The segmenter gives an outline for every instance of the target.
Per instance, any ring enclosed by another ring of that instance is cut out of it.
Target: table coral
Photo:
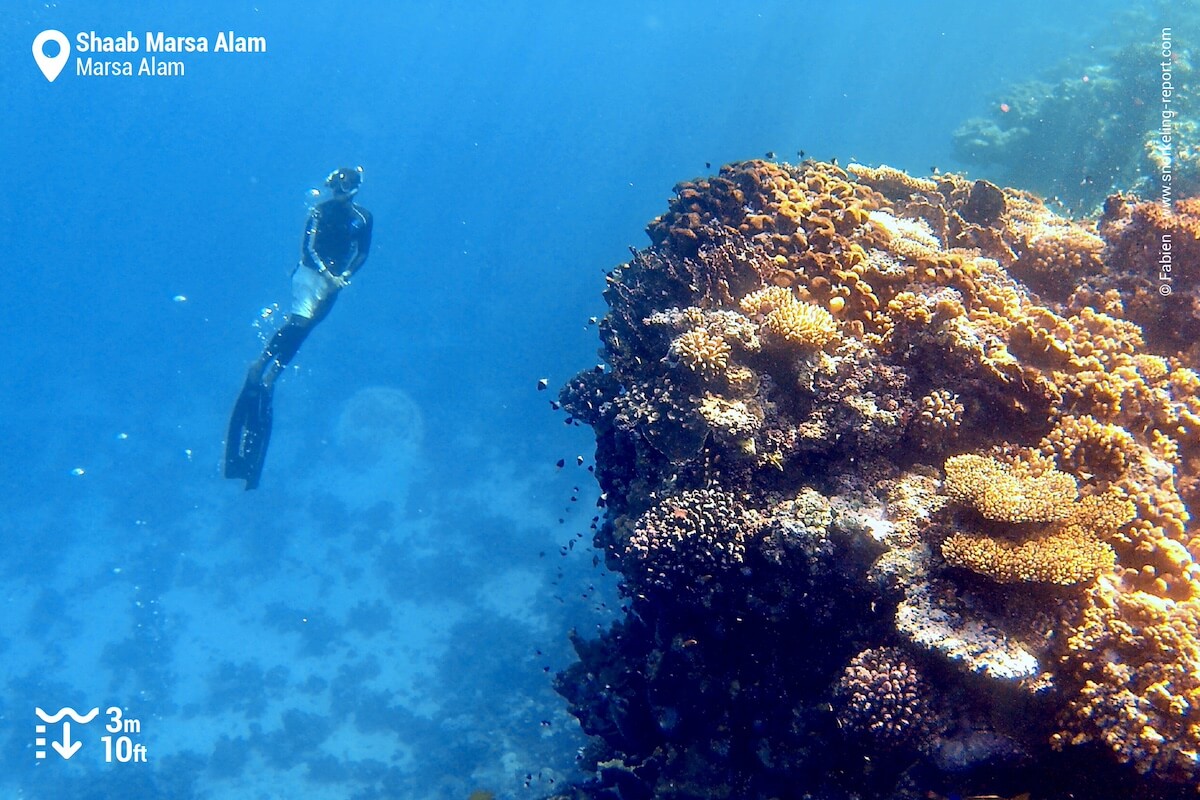
[[[985,575],[1000,583],[1041,582],[1066,585],[1089,581],[1115,564],[1115,554],[1112,547],[1079,528],[1068,528],[1061,531],[1041,535],[1018,542],[996,537],[955,533],[942,544],[941,553],[948,563]]]
[[[610,309],[599,326],[607,368],[582,372],[560,394],[564,410],[597,433],[596,474],[606,501],[594,543],[623,579],[629,614],[593,645],[577,645],[581,660],[559,686],[599,741],[593,750],[596,779],[580,796],[676,796],[688,786],[722,797],[825,796],[887,797],[907,774],[934,776],[942,793],[985,794],[997,752],[1019,761],[1040,796],[1160,797],[1199,786],[1194,684],[1200,589],[1200,539],[1190,515],[1200,495],[1200,350],[1154,316],[1159,311],[1188,332],[1196,311],[1181,298],[1165,302],[1132,279],[1153,237],[1168,229],[1182,240],[1195,213],[1187,200],[1165,217],[1118,197],[1098,227],[1061,218],[1032,194],[950,174],[914,178],[892,169],[748,161],[678,185],[666,212],[647,226],[651,244],[609,274],[604,293]],[[922,749],[889,748],[887,738],[857,737],[874,767],[868,776],[837,747],[837,721],[869,720],[866,672],[846,669],[858,653],[894,653],[927,675],[930,703],[955,710],[954,720]]]
[[[1077,484],[1072,476],[1056,470],[1048,470],[1039,474],[1032,474],[1032,470],[1021,462],[1014,465],[1003,464],[995,458],[970,454],[949,458],[945,463],[945,492],[954,499],[972,506],[988,519],[1009,522],[1046,522],[1064,519],[1071,514],[1073,501],[1077,492]]]

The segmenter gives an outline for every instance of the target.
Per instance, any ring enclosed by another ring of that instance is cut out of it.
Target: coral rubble
[[[596,641],[576,640],[579,662],[558,677],[558,687],[594,742],[585,759],[595,778],[567,793],[574,797],[913,798],[953,794],[1156,798],[1188,795],[1200,785],[1200,537],[1190,521],[1200,473],[1200,405],[1196,347],[1177,333],[1197,324],[1198,305],[1174,305],[1165,331],[1147,286],[1133,281],[1149,239],[1164,229],[1193,234],[1195,208],[1160,214],[1116,198],[1100,227],[1059,218],[1033,195],[949,174],[917,179],[891,168],[749,161],[676,187],[668,212],[648,226],[652,243],[608,275],[602,334],[606,369],[581,372],[561,392],[562,407],[597,434],[596,470],[607,510],[594,542],[623,580],[627,615]]]

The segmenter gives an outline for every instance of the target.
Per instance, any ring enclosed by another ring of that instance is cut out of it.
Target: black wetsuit
[[[355,271],[365,260],[369,252],[373,223],[371,213],[357,204],[334,198],[317,205],[309,214],[302,243],[302,263],[311,268],[321,270],[322,264],[334,274],[340,274],[346,270]]]
[[[272,398],[275,379],[293,358],[313,327],[327,315],[344,283],[339,286],[336,280],[348,281],[364,263],[369,252],[373,224],[370,212],[345,197],[335,197],[320,204],[309,213],[302,242],[301,261],[293,275],[293,306],[282,327],[276,332],[259,358],[252,364],[231,418],[226,444],[225,476],[229,478],[244,479],[248,490],[257,487],[262,470],[273,418]]]

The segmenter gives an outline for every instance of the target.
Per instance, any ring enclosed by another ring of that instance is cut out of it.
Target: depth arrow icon
[[[71,723],[68,721],[64,721],[63,726],[63,734],[61,743],[57,741],[50,742],[52,746],[64,760],[70,759],[82,746],[82,742],[78,741],[72,742],[70,738]]]

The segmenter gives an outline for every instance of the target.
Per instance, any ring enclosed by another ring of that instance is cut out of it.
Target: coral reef
[[[1155,235],[1169,227],[1182,241],[1194,222],[1191,204],[1160,215],[1116,197],[1099,227],[1062,219],[1028,193],[948,174],[918,179],[891,168],[749,161],[677,187],[668,211],[647,228],[652,244],[609,273],[601,332],[606,367],[582,372],[561,390],[562,408],[597,434],[596,471],[606,512],[594,542],[623,581],[626,616],[594,641],[575,640],[579,662],[558,676],[557,687],[594,741],[583,759],[594,779],[568,790],[571,797],[916,798],[953,794],[1163,798],[1191,796],[1200,785],[1200,537],[1190,521],[1200,479],[1200,387],[1195,346],[1162,325],[1163,300],[1131,280]],[[1195,325],[1195,307],[1165,318]]]
[[[1178,197],[1200,194],[1200,154],[1197,149],[1195,98],[1199,88],[1188,44],[1176,41],[1166,65],[1159,44],[1141,41],[1104,52],[1100,63],[1063,62],[1046,79],[1021,82],[996,92],[989,115],[967,119],[954,134],[954,155],[964,164],[983,169],[1000,180],[1059,200],[1079,214],[1096,211],[1110,193],[1133,190],[1147,196],[1159,194],[1159,178],[1165,167],[1172,175],[1172,192]],[[1164,120],[1159,74],[1171,82],[1169,119]],[[1192,7],[1181,17],[1165,23],[1180,29],[1199,20]],[[1151,20],[1136,20],[1128,30],[1157,31],[1162,27]]]

